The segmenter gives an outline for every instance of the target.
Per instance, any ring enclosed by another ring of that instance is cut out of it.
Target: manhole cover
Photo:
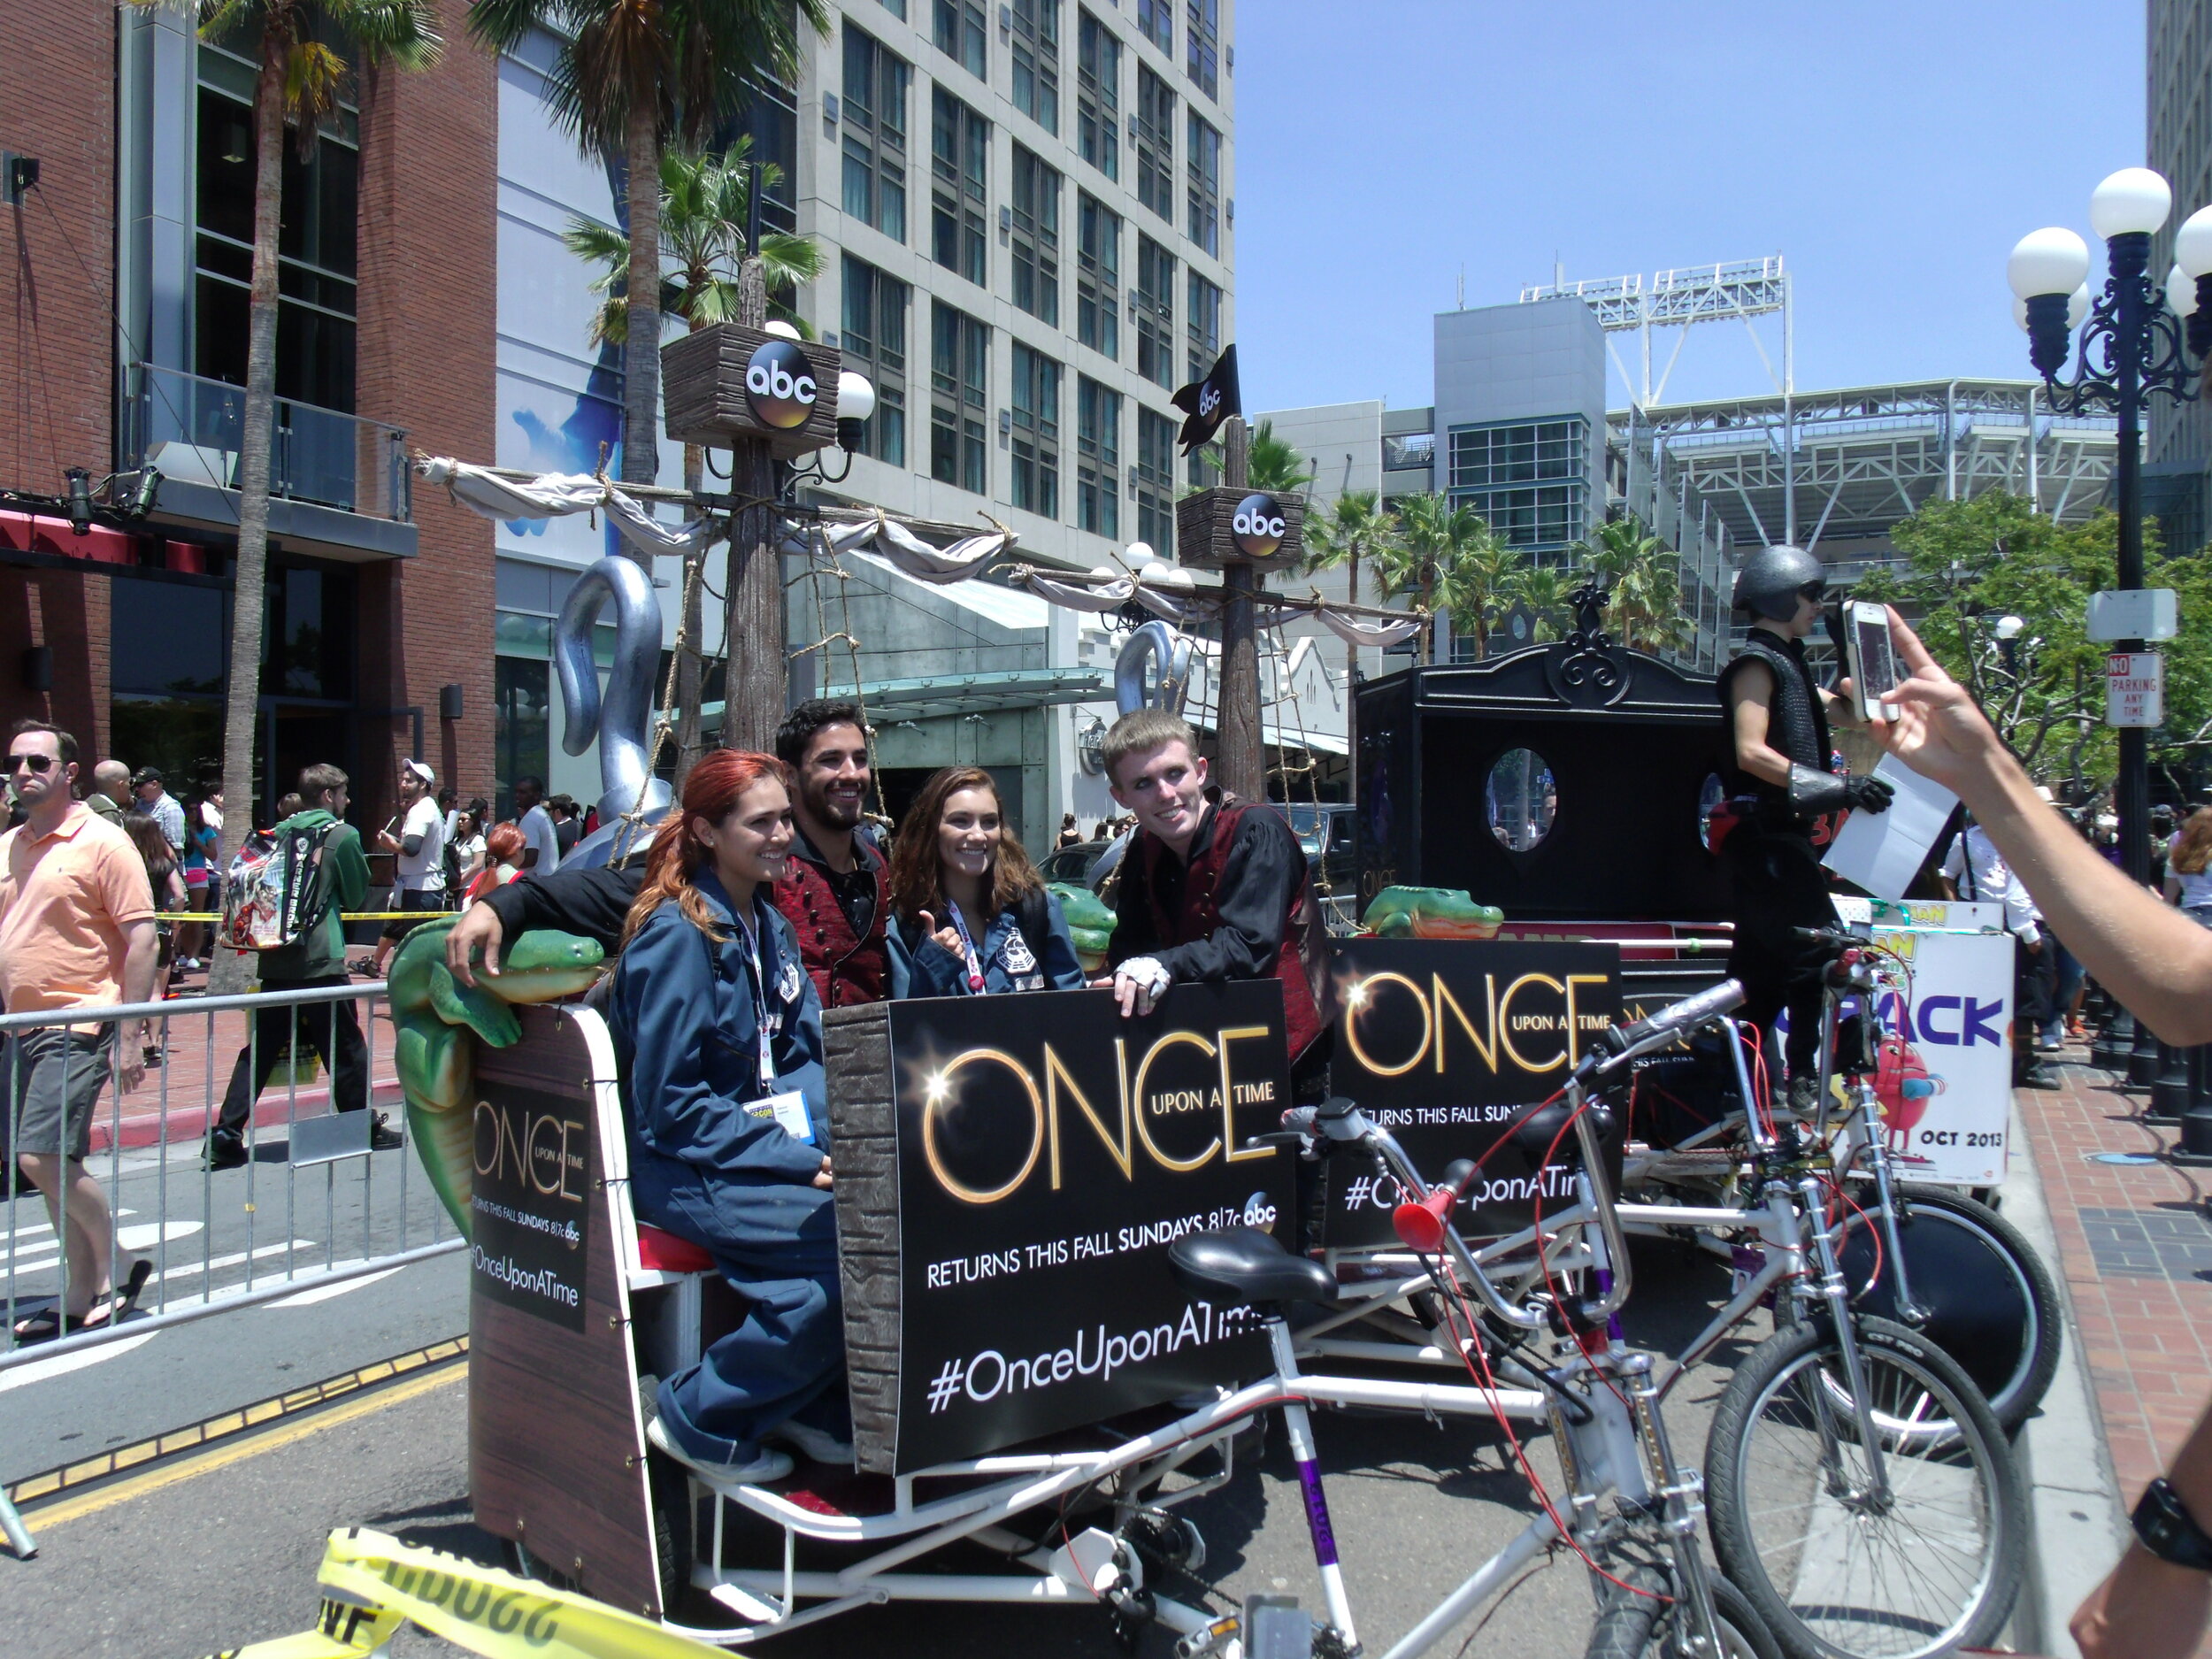
[[[2129,1152],[2105,1152],[2086,1156],[2086,1161],[2104,1164],[2131,1166],[2156,1164],[2161,1161],[2156,1155]]]

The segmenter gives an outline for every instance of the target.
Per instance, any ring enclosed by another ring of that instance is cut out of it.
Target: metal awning
[[[1097,701],[1110,695],[1108,672],[1100,669],[1045,668],[916,677],[871,683],[856,690],[850,685],[823,686],[815,695],[830,698],[860,698],[871,711],[914,720],[1008,711]],[[703,720],[718,718],[724,706],[719,701],[701,705]]]

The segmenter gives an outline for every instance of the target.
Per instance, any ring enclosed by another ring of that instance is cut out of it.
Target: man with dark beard
[[[787,872],[775,886],[772,900],[797,933],[803,962],[826,1008],[882,1000],[887,992],[885,860],[870,840],[856,833],[871,773],[862,710],[849,701],[813,699],[793,709],[777,733],[776,751],[797,777],[792,803],[796,831]],[[501,944],[532,928],[554,929],[598,940],[611,958],[618,948],[624,920],[643,882],[643,844],[622,863],[586,869],[563,868],[546,877],[527,876],[482,897],[447,934],[447,965],[461,983],[473,986],[476,965],[496,977]]]

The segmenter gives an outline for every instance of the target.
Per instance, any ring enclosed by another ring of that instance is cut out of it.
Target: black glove
[[[1790,807],[1803,815],[1816,815],[1848,808],[1878,814],[1886,810],[1893,796],[1893,789],[1886,780],[1872,775],[1851,775],[1825,772],[1799,764],[1792,764],[1788,787]]]

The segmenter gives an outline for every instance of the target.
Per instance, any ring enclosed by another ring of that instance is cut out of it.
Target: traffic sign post
[[[2163,663],[2159,652],[2116,652],[2107,657],[2107,723],[2114,727],[2145,728],[2158,726],[2163,718]]]

